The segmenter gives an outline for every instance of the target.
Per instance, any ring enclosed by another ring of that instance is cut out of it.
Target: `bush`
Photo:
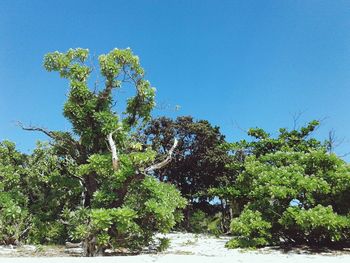
[[[58,221],[41,221],[38,217],[34,217],[32,221],[32,225],[29,231],[28,236],[28,243],[37,244],[64,244],[68,237],[67,231],[65,225]]]
[[[348,240],[350,236],[350,218],[348,217],[339,215],[334,212],[331,206],[325,207],[318,205],[315,207],[307,210],[296,207],[289,207],[278,222],[283,226],[286,240],[296,243],[303,243],[314,246],[332,246]]]
[[[222,220],[222,213],[215,213],[217,214],[211,216],[199,209],[194,211],[191,215],[189,219],[189,222],[188,231],[194,233],[200,233],[211,234],[217,236],[218,236],[223,233],[222,232],[221,226]]]
[[[0,244],[17,244],[23,241],[24,237],[27,233],[28,226],[30,225],[30,215],[28,211],[28,198],[23,192],[23,183],[22,179],[25,175],[23,167],[27,158],[24,155],[16,151],[14,142],[4,141],[0,143]]]
[[[17,204],[5,193],[0,193],[0,244],[8,245],[12,244],[17,245],[22,241],[23,237],[26,233],[30,224],[30,216],[27,210]]]
[[[345,200],[350,196],[350,177],[349,166],[334,154],[329,154],[322,150],[311,150],[307,152],[301,152],[285,150],[265,154],[259,157],[250,156],[245,159],[244,170],[237,178],[236,188],[240,190],[238,198],[253,211],[259,211],[264,219],[270,223],[269,238],[264,238],[258,242],[252,241],[253,236],[248,233],[237,233],[244,237],[230,243],[230,247],[241,246],[251,246],[248,242],[252,242],[252,246],[263,245],[283,244],[285,242],[289,244],[300,245],[304,244],[318,246],[334,246],[343,247],[347,245],[349,213],[349,205]],[[292,200],[297,200],[296,207],[292,206]],[[248,230],[252,227],[248,221],[247,226]],[[237,228],[232,231],[237,232]],[[233,221],[238,223],[237,219]]]
[[[239,217],[232,220],[231,225],[231,232],[235,237],[229,241],[226,245],[226,247],[231,248],[239,248],[237,247],[246,248],[252,248],[261,247],[269,244],[271,237],[270,231],[271,227],[271,223],[267,222],[262,218],[262,214],[258,211],[253,211],[249,209],[245,209]]]
[[[86,252],[88,254],[102,253],[105,248],[110,247],[120,247],[126,245],[132,247],[136,245],[132,243],[133,239],[140,234],[140,228],[134,221],[137,216],[136,212],[128,208],[117,208],[105,209],[101,208],[99,209],[82,209],[71,212],[64,216],[67,217],[70,227],[70,234],[72,239],[76,241],[83,241]]]
[[[158,252],[163,252],[169,248],[171,244],[171,242],[169,238],[159,238],[159,243],[157,249]]]
[[[139,182],[131,187],[125,199],[123,207],[115,208],[80,209],[72,212],[64,211],[64,217],[68,221],[70,237],[74,240],[79,241],[83,240],[84,246],[86,250],[86,254],[98,254],[103,252],[107,248],[118,248],[122,247],[130,249],[132,251],[138,251],[153,241],[153,236],[155,232],[166,233],[182,218],[177,214],[177,209],[183,208],[186,204],[185,199],[181,197],[179,191],[172,185],[160,182],[156,179],[151,177],[147,177],[141,182]]]

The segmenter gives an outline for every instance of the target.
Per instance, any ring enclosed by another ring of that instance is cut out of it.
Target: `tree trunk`
[[[84,207],[88,209],[91,205],[91,201],[94,193],[97,189],[98,188],[98,184],[96,178],[96,174],[92,173],[89,173],[84,179],[86,187]]]

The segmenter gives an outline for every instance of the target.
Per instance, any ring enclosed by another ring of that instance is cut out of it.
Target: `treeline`
[[[53,52],[45,56],[44,65],[48,71],[55,71],[70,82],[70,90],[62,113],[72,123],[73,132],[51,131],[38,127],[19,125],[25,130],[41,132],[48,136],[50,143],[39,143],[31,155],[20,153],[12,142],[4,141],[0,143],[0,244],[61,244],[67,241],[82,242],[86,257],[104,253],[104,249],[124,247],[136,252],[148,245],[154,244],[161,248],[167,240],[156,240],[153,235],[158,232],[165,233],[172,229],[217,235],[229,233],[233,237],[226,247],[258,247],[270,245],[304,245],[342,248],[349,245],[350,231],[350,171],[347,163],[328,150],[330,142],[317,140],[312,135],[320,122],[314,121],[299,129],[280,129],[278,135],[273,137],[261,128],[254,128],[247,132],[251,139],[228,143],[218,127],[213,127],[207,120],[198,121],[189,116],[179,117],[174,120],[164,117],[151,119],[151,111],[154,107],[155,90],[146,79],[138,57],[129,49],[122,50],[116,49],[99,57],[100,74],[104,81],[104,86],[99,89],[88,89],[88,78],[93,69],[87,65],[88,49],[71,49],[65,53]],[[135,96],[128,99],[125,112],[116,114],[114,91],[122,87],[135,89]]]

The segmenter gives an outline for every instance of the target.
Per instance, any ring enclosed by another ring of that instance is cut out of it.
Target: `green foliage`
[[[347,227],[345,222],[350,211],[350,206],[345,200],[350,196],[350,173],[349,166],[334,154],[326,152],[325,146],[315,139],[306,137],[317,127],[318,122],[311,122],[308,126],[289,132],[285,129],[280,129],[280,135],[276,138],[270,138],[268,134],[259,129],[251,130],[250,134],[259,140],[250,143],[244,142],[235,145],[231,165],[233,181],[226,189],[222,187],[226,192],[238,205],[239,210],[244,208],[261,213],[262,218],[272,224],[269,233],[270,237],[260,244],[264,245],[285,242],[296,244],[321,245],[331,246],[336,244],[346,246]],[[237,240],[231,242],[229,247],[244,246],[250,242],[255,246],[253,238],[248,235],[242,242]],[[244,159],[236,158],[238,146],[244,147]],[[299,207],[291,207],[292,202],[296,200]],[[238,230],[230,228],[234,233]],[[239,219],[245,213],[244,209]],[[236,222],[235,218],[232,222]]]
[[[190,116],[183,116],[172,120],[166,117],[162,117],[152,120],[140,137],[142,142],[146,142],[150,141],[152,145],[152,149],[159,153],[163,153],[172,146],[172,141],[175,136],[179,139],[179,144],[174,153],[173,161],[163,168],[156,171],[154,175],[162,181],[172,183],[180,190],[182,195],[188,200],[188,205],[184,210],[185,217],[183,222],[180,227],[196,233],[201,226],[189,221],[194,219],[189,217],[198,210],[204,211],[212,216],[218,211],[211,211],[211,202],[215,196],[208,194],[208,189],[219,185],[220,180],[224,180],[227,172],[226,165],[228,158],[227,151],[220,146],[224,141],[224,137],[220,132],[219,128],[211,125],[208,121],[202,120],[196,121]],[[202,229],[207,231],[206,226]]]
[[[283,228],[284,229],[286,238],[295,242],[301,242],[317,246],[326,246],[331,244],[336,245],[348,240],[350,236],[350,218],[346,216],[342,216],[335,213],[334,212],[331,206],[325,207],[320,204],[315,207],[307,210],[296,207],[289,207],[283,214],[279,221]]]
[[[209,218],[209,223],[208,221],[207,229],[208,233],[213,235],[217,237],[222,234],[223,234],[223,225],[222,227],[223,218],[222,218],[223,216],[221,212],[219,212]]]
[[[27,226],[30,224],[30,216],[27,210],[15,203],[15,201],[6,193],[0,193],[0,244],[6,244],[4,245],[15,244],[19,244],[22,240],[24,234],[25,234]]]
[[[171,243],[170,239],[168,238],[159,238],[159,244],[157,248],[158,253],[159,252],[163,252],[165,251],[170,247]]]
[[[96,237],[96,247],[102,248],[111,247],[126,247],[130,249],[138,250],[151,242],[154,232],[167,232],[182,218],[177,216],[176,210],[184,207],[185,201],[180,195],[178,191],[171,185],[159,182],[155,179],[151,177],[146,177],[143,181],[132,187],[125,200],[123,207],[117,208],[82,209],[64,213],[69,223],[71,236],[75,240],[92,240]]]
[[[171,184],[160,182],[156,179],[151,177],[147,177],[140,183],[134,185],[126,197],[125,206],[132,207],[138,211],[139,216],[138,221],[140,225],[142,225],[146,235],[148,233],[158,232],[165,233],[171,230],[173,226],[182,219],[181,215],[178,210],[185,207],[186,203],[186,199],[182,198],[178,190]]]
[[[139,132],[150,119],[150,113],[154,106],[155,90],[144,77],[144,71],[140,64],[138,57],[134,55],[130,49],[115,49],[98,57],[100,73],[105,82],[104,88],[99,91],[91,91],[88,86],[88,78],[92,70],[86,63],[89,51],[85,49],[71,49],[64,53],[55,52],[45,55],[44,65],[47,70],[59,72],[61,77],[68,78],[70,85],[70,89],[67,100],[64,106],[64,116],[71,122],[74,134],[58,132],[50,132],[58,158],[71,161],[73,166],[65,171],[68,177],[81,185],[83,191],[81,204],[84,208],[76,210],[79,204],[70,201],[64,206],[59,207],[61,211],[65,207],[64,217],[68,223],[67,228],[72,238],[76,240],[83,240],[87,255],[93,255],[104,250],[107,246],[129,246],[137,249],[151,242],[154,231],[165,232],[170,230],[180,218],[177,211],[186,204],[176,189],[169,185],[161,183],[144,172],[145,168],[154,162],[157,153],[135,139],[135,132]],[[134,87],[137,93],[126,101],[126,110],[122,114],[118,114],[113,110],[114,104],[113,90],[123,87]],[[111,156],[105,140],[110,133],[116,144],[118,159],[118,168],[112,166]]]
[[[272,226],[273,225],[262,218],[262,214],[258,211],[253,211],[249,209],[245,209],[238,218],[233,219],[231,223],[231,232],[235,237],[225,245],[229,248],[236,248],[240,247],[245,248],[254,248],[264,246],[269,244],[271,239],[271,235],[270,231]]]
[[[155,90],[146,78],[138,57],[129,49],[115,49],[98,57],[99,73],[105,86],[90,89],[88,83],[92,69],[88,64],[89,50],[78,48],[62,53],[56,51],[45,56],[44,65],[48,71],[55,71],[68,80],[70,87],[63,110],[64,115],[72,124],[72,132],[50,131],[40,128],[26,128],[44,133],[51,138],[50,145],[39,143],[31,155],[20,154],[14,144],[8,141],[0,142],[0,244],[38,243],[63,243],[69,239],[83,242],[86,256],[93,256],[102,252],[107,248],[126,247],[136,251],[152,243],[155,232],[166,233],[183,219],[182,212],[187,214],[182,227],[197,233],[202,232],[218,235],[229,230],[235,237],[226,245],[231,248],[242,247],[259,247],[267,245],[286,243],[322,246],[346,246],[350,237],[350,166],[331,151],[330,142],[323,143],[310,136],[319,126],[319,121],[313,121],[297,130],[280,129],[278,135],[273,137],[261,128],[252,128],[247,133],[254,139],[230,143],[226,143],[218,127],[213,127],[208,121],[194,121],[192,117],[180,117],[174,120],[163,117],[151,121],[151,112],[155,105]],[[135,89],[136,93],[125,102],[125,111],[117,113],[114,91],[123,87]],[[175,138],[179,138],[179,144],[173,153],[171,162],[157,170],[148,169],[152,164],[163,161]],[[161,239],[159,250],[165,249],[169,244],[167,239]]]
[[[33,244],[63,244],[67,240],[68,236],[66,232],[66,227],[61,222],[52,220],[46,222],[42,220],[39,216],[33,216],[32,223],[29,232],[28,239],[28,243]]]
[[[23,182],[22,178],[25,173],[26,156],[16,151],[15,144],[8,141],[4,141],[0,143],[0,244],[17,244],[21,242],[27,231],[26,230],[30,223],[30,215],[27,208],[28,202],[28,198],[22,190]]]
[[[115,208],[105,209],[101,208],[99,209],[83,209],[66,213],[66,216],[70,226],[70,232],[72,239],[77,241],[95,239],[96,246],[101,247],[106,247],[110,246],[117,247],[128,245],[126,241],[134,236],[132,235],[137,235],[140,230],[139,226],[134,221],[137,216],[136,212],[129,208]],[[111,233],[119,237],[117,239],[111,238]]]
[[[218,236],[222,234],[223,233],[222,228],[222,213],[219,212],[213,215],[208,214],[200,210],[195,210],[191,215],[189,218],[188,227],[188,231],[199,234],[200,233],[204,233],[213,235]]]
[[[92,69],[88,64],[89,53],[88,49],[71,49],[64,53],[56,52],[47,54],[44,59],[44,67],[49,71],[55,71],[68,80],[70,87],[63,110],[64,115],[72,125],[72,132],[50,131],[40,128],[23,128],[29,130],[40,131],[50,137],[52,147],[40,143],[31,155],[25,156],[15,150],[15,145],[6,141],[0,143],[0,243],[17,243],[23,241],[33,243],[62,243],[69,239],[83,242],[86,256],[92,256],[102,252],[106,247],[126,247],[138,250],[151,242],[155,232],[167,232],[182,219],[180,211],[187,203],[174,186],[161,182],[145,172],[156,160],[157,153],[146,142],[141,143],[136,137],[151,118],[151,111],[155,105],[155,90],[145,78],[145,74],[138,57],[134,55],[130,49],[115,49],[98,57],[100,74],[103,79],[104,87],[89,88],[88,82]],[[113,91],[122,87],[134,88],[136,94],[127,100],[125,110],[118,114],[115,110],[115,99]],[[107,138],[110,145],[113,140],[115,144],[118,165],[113,165]]]

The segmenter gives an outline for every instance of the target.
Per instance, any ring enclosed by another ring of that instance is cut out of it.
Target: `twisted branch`
[[[144,169],[146,170],[143,170],[147,173],[148,173],[155,170],[160,169],[165,166],[171,161],[173,153],[178,144],[178,141],[175,137],[174,142],[174,143],[170,150],[168,152],[167,158],[162,161],[156,164],[154,164]]]

